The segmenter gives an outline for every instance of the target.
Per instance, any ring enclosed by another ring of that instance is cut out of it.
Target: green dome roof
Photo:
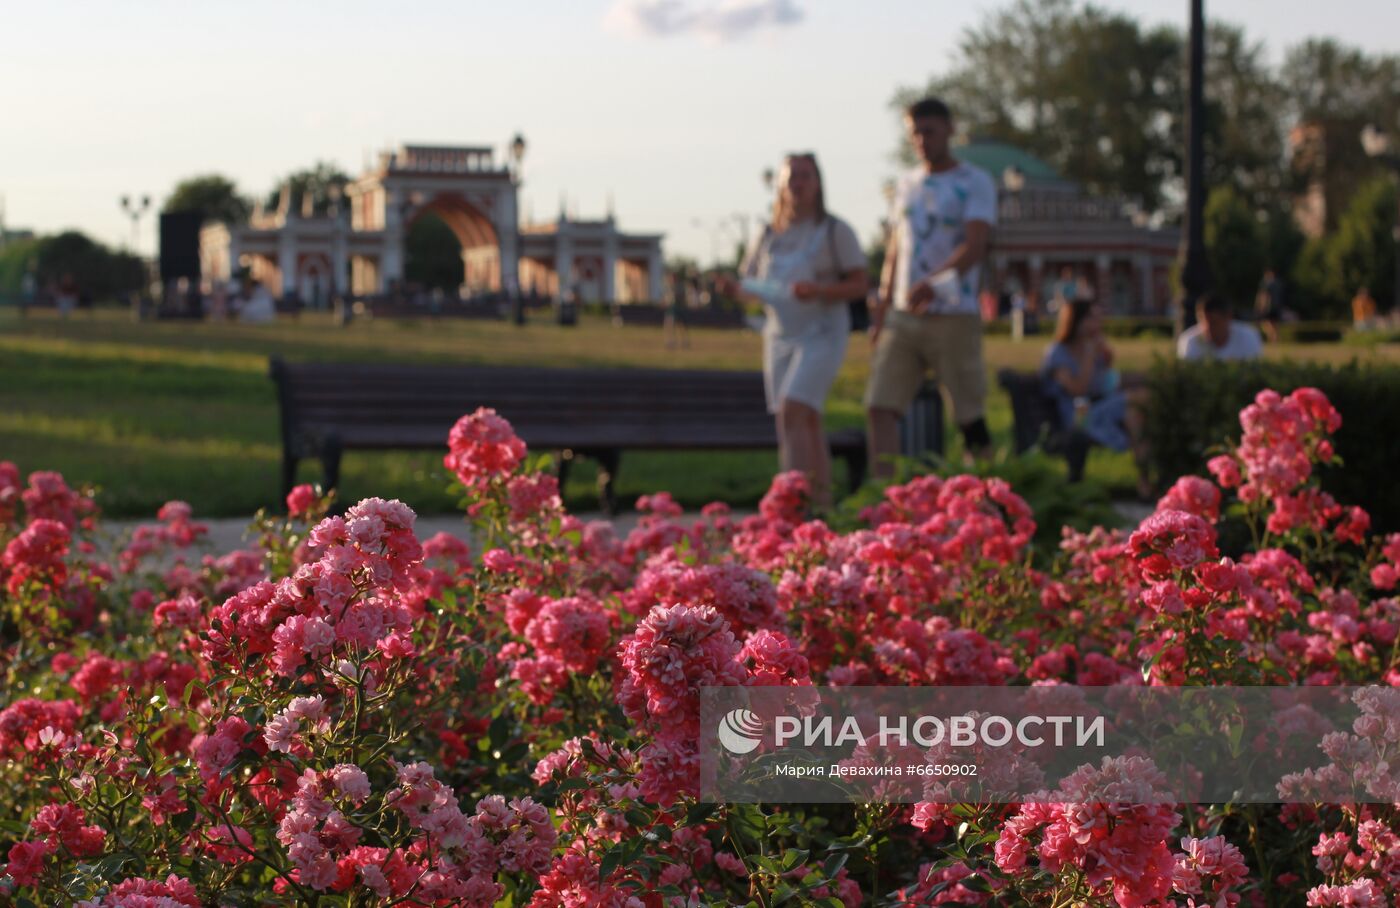
[[[1019,168],[1027,180],[1033,182],[1062,182],[1063,178],[1046,162],[1008,143],[994,140],[975,139],[967,143],[953,146],[952,151],[954,156],[983,169],[999,181],[1006,168],[1012,166]]]

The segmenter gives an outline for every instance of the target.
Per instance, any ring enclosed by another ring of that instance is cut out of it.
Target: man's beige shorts
[[[892,309],[887,314],[874,354],[864,402],[866,407],[890,410],[902,414],[908,409],[928,373],[947,390],[955,421],[960,427],[983,416],[986,391],[986,379],[982,348],[982,325],[979,315],[916,315]]]

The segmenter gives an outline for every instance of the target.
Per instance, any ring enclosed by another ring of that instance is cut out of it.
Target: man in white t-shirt
[[[1223,298],[1207,292],[1198,303],[1196,309],[1196,324],[1184,331],[1177,340],[1177,357],[1182,360],[1208,360],[1231,361],[1257,359],[1262,353],[1262,341],[1260,333],[1253,325],[1232,319],[1229,305]]]
[[[922,163],[898,182],[891,215],[892,231],[881,280],[879,300],[871,319],[875,350],[865,397],[871,470],[877,478],[893,475],[891,457],[898,449],[898,418],[907,410],[929,372],[947,391],[968,452],[982,458],[990,453],[991,440],[984,418],[986,383],[978,302],[982,262],[986,254],[990,229],[996,220],[997,196],[995,183],[985,171],[954,158],[949,149],[954,126],[949,108],[936,98],[925,98],[905,110],[907,137]]]

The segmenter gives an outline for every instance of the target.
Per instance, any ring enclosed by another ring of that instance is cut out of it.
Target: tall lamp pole
[[[511,309],[512,323],[518,326],[524,326],[526,322],[523,294],[523,288],[519,279],[519,263],[522,257],[523,240],[519,225],[520,221],[518,206],[515,215],[515,275],[514,285],[511,289]],[[522,133],[516,132],[507,149],[510,163],[509,171],[517,206],[519,205],[519,192],[523,182],[523,162],[528,145]],[[564,295],[562,285],[560,296],[562,302]]]
[[[1395,143],[1391,135],[1378,129],[1373,125],[1369,125],[1362,131],[1361,140],[1364,149],[1368,155],[1389,167],[1397,178],[1397,186],[1400,187],[1400,148],[1395,147]],[[1392,236],[1395,246],[1393,311],[1400,311],[1400,198],[1397,198],[1397,220],[1392,229]]]
[[[128,195],[122,195],[119,200],[121,211],[130,218],[132,225],[132,252],[139,255],[138,247],[139,243],[139,220],[150,207],[152,198],[148,195],[144,195],[138,200]]]
[[[1203,213],[1204,207],[1204,112],[1203,93],[1205,48],[1203,0],[1191,0],[1188,85],[1186,174],[1187,178],[1186,228],[1181,256],[1181,280],[1183,289],[1176,314],[1178,333],[1193,319],[1196,303],[1212,287],[1212,277],[1205,250]]]

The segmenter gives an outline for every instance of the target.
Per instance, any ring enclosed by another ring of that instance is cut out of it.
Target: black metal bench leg
[[[283,452],[282,467],[282,495],[284,499],[289,495],[295,483],[299,459],[288,449]]]
[[[339,437],[333,435],[326,438],[323,444],[321,452],[321,459],[323,467],[324,484],[323,493],[338,488],[340,481],[340,470],[343,451],[343,446]]]
[[[1090,447],[1092,446],[1092,441],[1086,436],[1079,432],[1074,432],[1066,445],[1064,453],[1068,469],[1068,482],[1077,483],[1083,479]]]
[[[564,450],[557,453],[557,478],[561,500],[564,498],[567,483],[573,459],[573,452],[568,450]]]
[[[593,455],[599,465],[597,481],[598,485],[600,506],[605,513],[611,516],[617,514],[617,505],[615,487],[615,479],[620,466],[621,451],[617,449],[595,451]]]
[[[847,469],[847,483],[849,493],[854,494],[864,484],[867,470],[867,453],[864,449],[847,451],[843,456]]]

